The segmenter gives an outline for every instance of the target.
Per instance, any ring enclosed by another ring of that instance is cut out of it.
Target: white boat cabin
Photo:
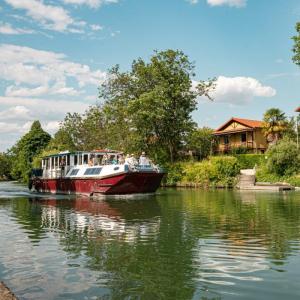
[[[112,169],[111,171],[119,164],[119,160],[122,155],[123,158],[123,153],[115,151],[108,151],[104,150],[102,151],[98,151],[86,152],[82,151],[72,152],[67,151],[61,152],[57,154],[47,156],[42,159],[42,165],[41,165],[43,173],[42,177],[47,178],[72,177],[88,177],[100,175],[100,173],[104,165],[106,170]]]
[[[130,171],[157,172],[163,171],[156,166],[151,164],[142,166],[137,163],[135,164],[126,163],[122,152],[102,150],[97,151],[86,152],[82,151],[72,152],[67,151],[52,155],[47,156],[42,159],[42,178],[47,178],[51,179],[64,177],[69,178],[75,178],[84,177],[88,178],[93,177],[102,177],[114,175]]]

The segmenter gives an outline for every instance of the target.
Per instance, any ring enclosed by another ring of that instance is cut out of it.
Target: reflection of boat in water
[[[100,150],[91,152],[62,152],[58,154],[45,157],[42,160],[42,168],[33,170],[33,175],[31,179],[29,188],[41,193],[68,194],[83,194],[91,196],[95,196],[103,194],[108,195],[122,194],[153,193],[157,190],[165,172],[157,166],[152,164],[145,165],[131,164],[126,163],[122,164],[118,163],[118,157],[123,154],[113,151]],[[107,161],[106,157],[112,158]]]
[[[131,200],[129,206],[127,201],[115,201],[91,200],[87,198],[73,199],[75,200],[64,201],[53,199],[38,199],[32,200],[41,206],[42,216],[41,214],[42,227],[57,229],[61,229],[66,228],[79,234],[84,232],[91,236],[96,235],[99,230],[128,241],[134,241],[137,237],[154,235],[159,232],[160,222],[160,208],[156,200],[152,198],[148,201],[138,200]]]

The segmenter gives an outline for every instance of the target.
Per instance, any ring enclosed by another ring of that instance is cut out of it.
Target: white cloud
[[[68,87],[66,83],[68,79],[75,80],[80,88],[86,85],[99,85],[106,77],[106,73],[99,70],[92,71],[88,65],[76,63],[67,60],[64,54],[47,51],[37,50],[32,48],[13,45],[4,44],[0,46],[0,79],[7,81],[14,82],[14,85],[11,85],[6,88],[6,96],[30,97],[35,96],[39,96],[47,94],[57,95],[78,96],[83,92],[77,90],[73,87]],[[21,86],[25,84],[27,86]]]
[[[0,122],[0,134],[15,133],[15,132],[20,130],[20,126],[18,124],[14,123]],[[4,148],[3,150],[5,150]]]
[[[198,0],[185,0],[188,2],[193,5],[198,3]]]
[[[70,16],[69,12],[62,7],[58,6],[44,4],[42,1],[34,0],[5,0],[6,3],[10,5],[15,9],[23,10],[27,13],[25,14],[41,24],[46,28],[52,30],[61,32],[68,31],[72,32],[77,33],[74,27],[80,26],[81,22],[77,22]],[[83,30],[79,30],[79,34]]]
[[[64,117],[67,112],[82,112],[86,110],[91,103],[85,103],[77,101],[64,100],[58,99],[53,100],[53,99],[36,98],[24,97],[16,97],[0,96],[0,105],[3,109],[3,107],[12,108],[18,106],[24,107],[29,110],[31,115],[33,119],[42,119],[48,121],[60,119]]]
[[[232,7],[236,7],[238,8],[246,6],[247,2],[247,0],[207,0],[207,3],[211,6],[221,6],[226,5]]]
[[[23,34],[29,34],[36,33],[32,30],[18,28],[14,28],[8,23],[2,23],[4,22],[0,23],[0,34],[14,35]]]
[[[98,31],[103,30],[103,27],[97,24],[91,24],[90,27],[93,31]]]
[[[252,101],[256,97],[261,97],[265,98],[272,97],[276,95],[276,90],[269,86],[264,85],[256,79],[251,77],[230,77],[218,76],[216,83],[216,88],[210,94],[215,102],[222,102],[229,103],[235,105],[240,105],[248,103]]]
[[[104,4],[118,3],[119,0],[64,0],[62,1],[66,4],[82,5],[86,5],[92,8],[97,8]]]
[[[23,105],[19,105],[10,108],[6,110],[1,111],[0,114],[0,120],[18,120],[31,119],[30,112],[30,110],[24,106]]]

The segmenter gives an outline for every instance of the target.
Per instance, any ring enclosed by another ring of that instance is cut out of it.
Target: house
[[[262,131],[262,127],[263,123],[262,121],[237,118],[233,118],[232,118],[214,131],[214,136],[216,136],[218,141],[218,152],[223,153],[227,153],[235,149],[240,148],[246,148],[248,152],[257,153],[264,153],[268,146],[267,140]]]

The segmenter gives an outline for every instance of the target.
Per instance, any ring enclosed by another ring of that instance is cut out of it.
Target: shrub
[[[236,177],[239,173],[240,169],[237,158],[229,156],[219,156],[217,157],[211,157],[210,159],[195,163],[180,163],[174,164],[168,167],[167,170],[169,172],[166,179],[166,184],[176,184],[177,182],[188,183],[196,183],[205,186],[216,186],[214,185],[230,186],[234,185]]]
[[[229,153],[232,155],[241,154],[245,154],[249,152],[247,151],[249,151],[247,147],[243,146],[236,146],[238,147],[233,147],[230,151]]]
[[[239,155],[235,155],[242,170],[243,169],[251,169],[255,167],[256,166],[260,166],[264,164],[265,162],[265,155],[263,154],[237,154]]]
[[[165,171],[166,169],[167,174],[168,175],[164,177],[163,182],[165,184],[170,185],[174,185],[178,182],[182,181],[183,175],[183,169],[181,163],[174,163],[176,164],[171,164],[164,166]]]
[[[267,162],[266,166],[269,173],[273,173],[280,176],[290,175],[294,174],[299,170],[300,166],[300,155],[299,151],[295,142],[285,139],[278,141],[275,145],[270,147],[266,154],[267,156]]]
[[[212,157],[211,156],[210,161],[212,168],[211,181],[216,183],[217,184],[229,185],[233,185],[237,175],[238,175],[240,171],[240,167],[238,161],[236,157],[228,156],[220,156],[218,157]]]

